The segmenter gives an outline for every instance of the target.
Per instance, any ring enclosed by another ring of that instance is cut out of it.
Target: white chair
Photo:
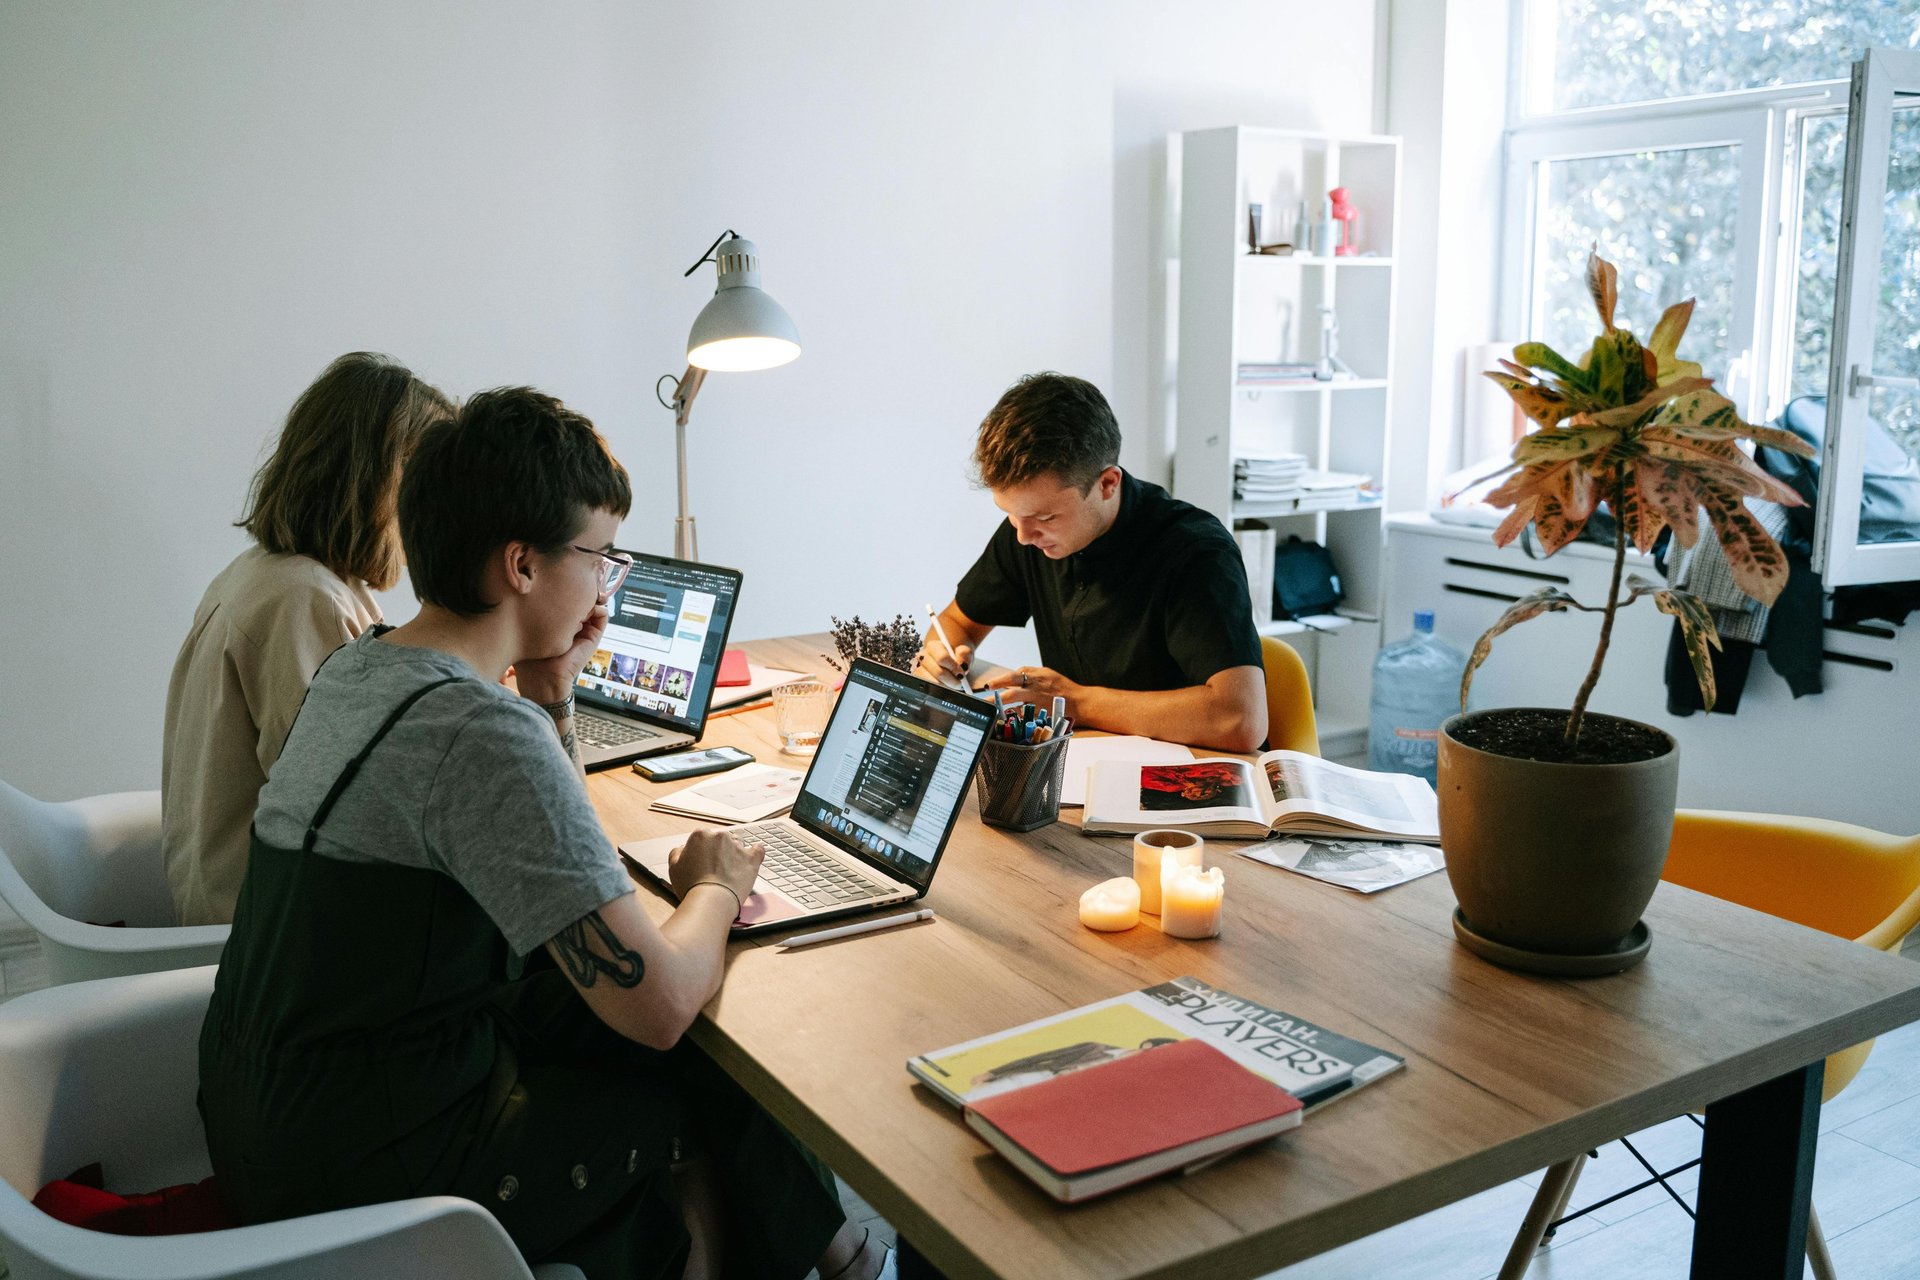
[[[92,1161],[102,1161],[112,1188],[143,1191],[205,1178],[211,1171],[197,1106],[198,1036],[215,975],[213,966],[76,984],[34,992],[0,1006],[0,1250],[14,1280],[211,1280],[217,1277],[327,1278],[585,1280],[573,1266],[549,1265],[530,1272],[499,1222],[472,1201],[442,1195],[363,1207],[232,1230],[162,1237],[125,1237],[63,1225],[31,1205],[38,1188]]]
[[[41,937],[49,985],[217,963],[230,931],[227,925],[179,927],[161,862],[159,791],[108,794],[62,803],[42,802],[0,781],[0,897]],[[110,921],[124,921],[127,927],[105,927]]]

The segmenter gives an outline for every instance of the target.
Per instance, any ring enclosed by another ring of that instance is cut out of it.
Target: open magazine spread
[[[1437,846],[1372,839],[1320,838],[1304,839],[1273,839],[1238,850],[1241,857],[1292,871],[1368,895],[1421,877],[1445,867],[1444,854]]]
[[[1256,838],[1282,833],[1384,838],[1419,843],[1438,843],[1437,799],[1431,785],[1415,776],[1355,769],[1301,753],[1281,750],[1264,753],[1252,762],[1229,758],[1203,759],[1185,763],[1138,764],[1119,760],[1094,765],[1082,829],[1089,834],[1128,833],[1173,826],[1205,835]]]
[[[1214,988],[1188,975],[1157,985],[914,1058],[907,1065],[910,1072],[955,1107],[1186,1038],[1204,1039],[1242,1065],[1294,1094],[1308,1109],[1390,1072],[1404,1063],[1400,1057],[1333,1033],[1314,1024]]]

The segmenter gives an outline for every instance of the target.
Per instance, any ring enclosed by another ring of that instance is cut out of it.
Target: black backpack
[[[1329,613],[1342,601],[1344,593],[1330,553],[1320,543],[1303,540],[1295,534],[1275,548],[1273,583],[1274,615],[1276,619],[1292,619]]]

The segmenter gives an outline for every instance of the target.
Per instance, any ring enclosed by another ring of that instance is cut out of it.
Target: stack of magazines
[[[1297,480],[1299,491],[1296,511],[1308,511],[1351,508],[1363,500],[1363,491],[1371,478],[1363,474],[1318,470],[1306,470]]]
[[[1237,365],[1236,376],[1239,383],[1291,382],[1310,381],[1315,379],[1317,366],[1313,361],[1303,362],[1242,362]]]
[[[1234,496],[1236,500],[1254,503],[1272,502],[1299,497],[1301,478],[1308,470],[1308,460],[1305,455],[1295,453],[1242,451],[1234,457]]]

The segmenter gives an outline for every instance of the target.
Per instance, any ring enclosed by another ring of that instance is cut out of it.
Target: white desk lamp
[[[656,398],[675,412],[678,485],[678,514],[675,526],[675,557],[683,560],[697,560],[695,521],[688,509],[686,430],[691,406],[709,371],[751,371],[776,367],[794,360],[801,352],[797,331],[785,310],[759,287],[760,277],[756,246],[729,229],[684,275],[689,275],[711,259],[717,266],[716,292],[694,321],[687,344],[688,369],[677,379],[667,374],[656,382]],[[671,401],[661,394],[661,387],[671,381],[675,388]]]

